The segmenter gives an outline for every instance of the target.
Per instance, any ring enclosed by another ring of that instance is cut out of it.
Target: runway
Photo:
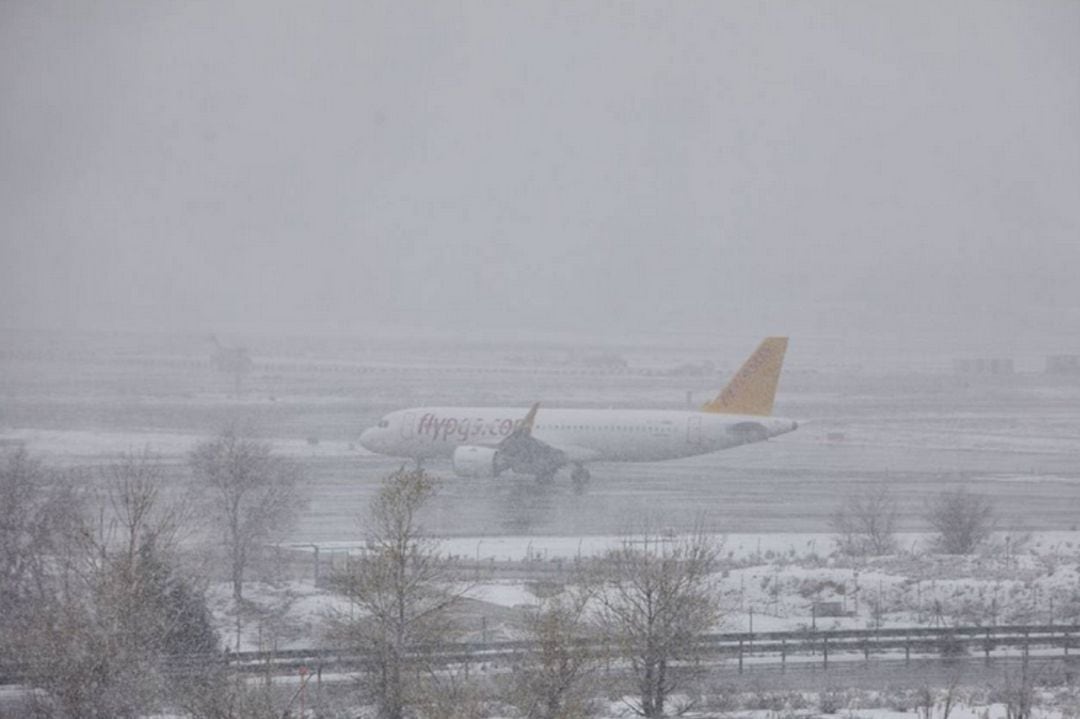
[[[798,431],[770,441],[694,458],[660,463],[594,465],[587,490],[575,494],[563,469],[553,486],[539,486],[528,477],[508,475],[488,480],[455,478],[447,461],[426,466],[444,480],[426,519],[430,530],[443,536],[619,534],[644,521],[679,530],[700,522],[718,533],[828,532],[829,519],[844,497],[863,485],[885,482],[900,502],[900,531],[923,531],[925,501],[936,492],[961,486],[992,497],[1000,530],[1075,529],[1080,512],[1080,378],[1047,376],[1034,372],[1001,377],[963,377],[913,361],[910,369],[855,370],[815,356],[812,368],[797,363],[798,341],[795,362],[782,376],[775,413],[800,420]],[[633,407],[683,409],[712,396],[729,376],[724,370],[685,375],[676,362],[716,354],[716,348],[669,347],[662,341],[624,351],[632,369],[600,369],[567,364],[563,350],[544,348],[524,357],[519,347],[437,341],[371,347],[278,345],[275,356],[257,359],[240,395],[230,394],[233,384],[179,338],[116,338],[105,336],[0,355],[0,444],[24,444],[48,463],[69,467],[106,463],[123,451],[150,449],[171,465],[170,476],[183,482],[189,448],[229,425],[241,428],[301,465],[307,502],[283,541],[347,541],[363,529],[357,525],[381,477],[406,461],[369,455],[355,444],[360,432],[386,412],[411,406],[476,404],[526,407],[537,400],[545,407]],[[733,365],[746,349],[728,352]]]

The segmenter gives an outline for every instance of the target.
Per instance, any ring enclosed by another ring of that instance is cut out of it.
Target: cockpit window
[[[385,428],[389,426],[389,421],[384,419],[379,422],[377,426],[380,428]]]

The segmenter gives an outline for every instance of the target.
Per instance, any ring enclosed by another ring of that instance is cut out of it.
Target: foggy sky
[[[356,332],[379,325],[541,329],[737,328],[749,332],[845,331],[850,323],[977,327],[985,331],[1015,332],[1038,308],[1080,308],[1080,2],[1044,2],[360,3],[0,2],[0,327],[211,331],[225,329]]]

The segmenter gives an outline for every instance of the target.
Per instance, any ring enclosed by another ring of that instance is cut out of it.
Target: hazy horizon
[[[4,259],[0,273],[0,327],[183,332],[359,333],[374,327],[533,333],[725,332],[735,334],[970,334],[971,342],[1023,343],[1040,333],[1067,336],[1080,315],[1080,86],[1080,4],[1069,2],[817,3],[528,4],[325,3],[321,4],[7,3],[0,5],[0,220]]]

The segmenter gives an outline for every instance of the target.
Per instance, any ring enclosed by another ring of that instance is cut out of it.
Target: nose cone
[[[378,452],[378,442],[377,440],[378,432],[377,428],[372,427],[367,429],[362,432],[359,438],[359,443],[367,450],[373,452]]]

